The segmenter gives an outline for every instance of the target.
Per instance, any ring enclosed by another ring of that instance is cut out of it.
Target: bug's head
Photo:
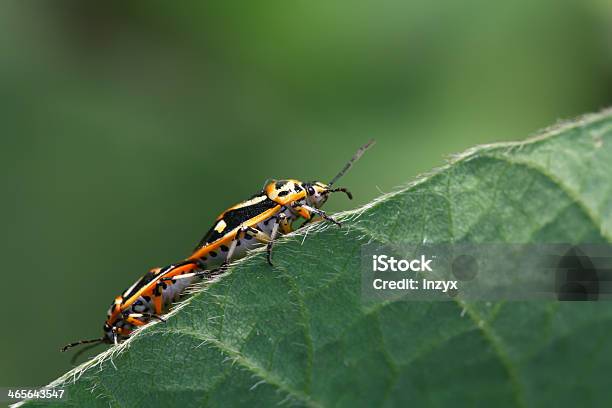
[[[123,317],[120,317],[113,322],[107,321],[103,327],[104,333],[103,342],[109,344],[115,344],[121,342],[129,337],[131,330],[131,325],[124,320]]]
[[[103,327],[104,333],[104,343],[115,344],[128,338],[133,328],[131,324],[126,319],[126,312],[122,310],[121,306],[124,300],[123,296],[117,296],[111,305],[107,314],[107,319]]]
[[[115,331],[113,326],[106,321],[103,327],[104,334],[103,341],[105,343],[106,343],[110,344],[114,342]]]
[[[112,302],[107,314],[107,318],[104,324],[103,329],[104,334],[100,338],[81,340],[66,345],[60,350],[63,352],[67,351],[67,350],[79,345],[95,343],[101,343],[112,344],[128,336],[122,334],[124,330],[119,327],[124,324],[122,316],[120,312],[119,304],[120,304],[123,298],[119,296]]]
[[[320,208],[327,200],[330,194],[336,192],[343,192],[347,195],[349,199],[352,199],[352,195],[347,189],[343,188],[333,188],[326,184],[318,181],[308,182],[301,184],[306,193],[306,200],[308,204],[316,208]]]

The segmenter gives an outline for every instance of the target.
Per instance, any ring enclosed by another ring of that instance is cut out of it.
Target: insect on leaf
[[[610,403],[610,367],[612,363],[612,307],[604,302],[472,302],[459,298],[444,302],[385,302],[370,307],[361,300],[360,247],[370,240],[395,244],[419,242],[526,243],[568,242],[612,243],[612,112],[607,111],[555,127],[525,142],[480,146],[454,158],[444,167],[364,207],[337,215],[344,227],[313,225],[308,231],[284,237],[275,245],[274,268],[267,265],[264,253],[259,251],[232,266],[229,272],[186,301],[164,324],[157,323],[145,328],[118,349],[59,379],[70,397],[60,406],[117,407],[153,406],[210,407],[263,406],[454,406],[562,407],[603,406]],[[25,405],[35,407],[43,402],[31,402]]]

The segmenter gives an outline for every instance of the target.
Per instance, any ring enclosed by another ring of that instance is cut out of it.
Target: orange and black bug
[[[210,230],[204,236],[190,257],[181,263],[151,270],[114,300],[110,307],[104,327],[104,336],[95,339],[78,341],[64,346],[62,352],[79,344],[96,343],[117,343],[128,338],[136,327],[145,325],[153,320],[163,320],[161,315],[168,311],[173,302],[177,300],[186,288],[200,278],[212,277],[223,272],[231,260],[243,256],[247,250],[263,244],[267,244],[267,260],[271,264],[271,252],[273,243],[279,234],[285,234],[294,230],[293,223],[302,218],[307,223],[316,216],[340,226],[339,222],[335,220],[320,209],[331,193],[343,192],[352,200],[352,195],[345,187],[336,188],[332,187],[350,168],[375,141],[371,140],[359,149],[334,178],[326,184],[318,181],[304,182],[295,179],[273,180],[266,184],[261,192],[221,213]]]
[[[99,338],[78,341],[64,346],[62,352],[79,344],[100,343],[116,344],[129,337],[135,328],[145,325],[153,320],[163,321],[162,314],[167,312],[172,304],[179,299],[185,288],[193,283],[195,279],[204,276],[213,277],[217,271],[202,271],[196,262],[187,261],[179,264],[153,269],[142,277],[120,295],[115,298],[108,311],[107,318],[103,327],[104,335]]]
[[[336,188],[332,187],[350,168],[375,141],[371,140],[359,149],[351,159],[335,177],[327,184],[318,181],[310,182],[303,182],[295,179],[273,180],[266,184],[261,192],[257,193],[248,200],[237,204],[220,214],[214,224],[202,239],[188,260],[200,262],[204,270],[219,266],[223,268],[233,259],[243,256],[247,250],[262,244],[267,244],[267,258],[270,265],[272,245],[279,234],[285,234],[294,230],[293,223],[301,218],[308,222],[318,215],[325,220],[340,225],[337,221],[330,217],[320,209],[331,193],[343,192],[352,200],[352,194],[345,188]]]

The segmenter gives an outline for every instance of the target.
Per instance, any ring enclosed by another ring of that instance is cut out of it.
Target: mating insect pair
[[[262,191],[256,194],[249,199],[233,206],[219,215],[214,224],[202,239],[192,254],[185,261],[165,267],[151,270],[114,300],[108,312],[104,328],[104,335],[100,338],[79,341],[63,346],[62,352],[79,344],[96,343],[118,343],[128,338],[135,328],[146,324],[153,320],[163,321],[161,315],[167,312],[171,306],[183,293],[186,288],[201,279],[211,278],[223,272],[231,260],[244,256],[248,250],[263,245],[267,245],[267,259],[270,264],[273,244],[279,234],[285,234],[295,230],[293,224],[302,218],[306,224],[316,216],[340,226],[339,222],[330,217],[320,209],[331,193],[342,192],[352,199],[351,193],[347,189],[332,187],[375,141],[371,140],[366,145],[362,146],[336,176],[327,184],[320,182],[303,182],[295,179],[273,180],[265,185]]]

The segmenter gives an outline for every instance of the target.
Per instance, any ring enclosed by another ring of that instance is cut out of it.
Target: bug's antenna
[[[365,152],[369,148],[375,144],[375,140],[371,138],[371,140],[367,142],[364,146],[360,147],[351,159],[347,162],[343,168],[328,184],[329,187],[339,180],[352,166]]]
[[[61,351],[64,352],[73,347],[83,344],[95,343],[99,343],[104,342],[105,338],[106,337],[101,337],[101,338],[82,340],[68,344],[61,348]]]

